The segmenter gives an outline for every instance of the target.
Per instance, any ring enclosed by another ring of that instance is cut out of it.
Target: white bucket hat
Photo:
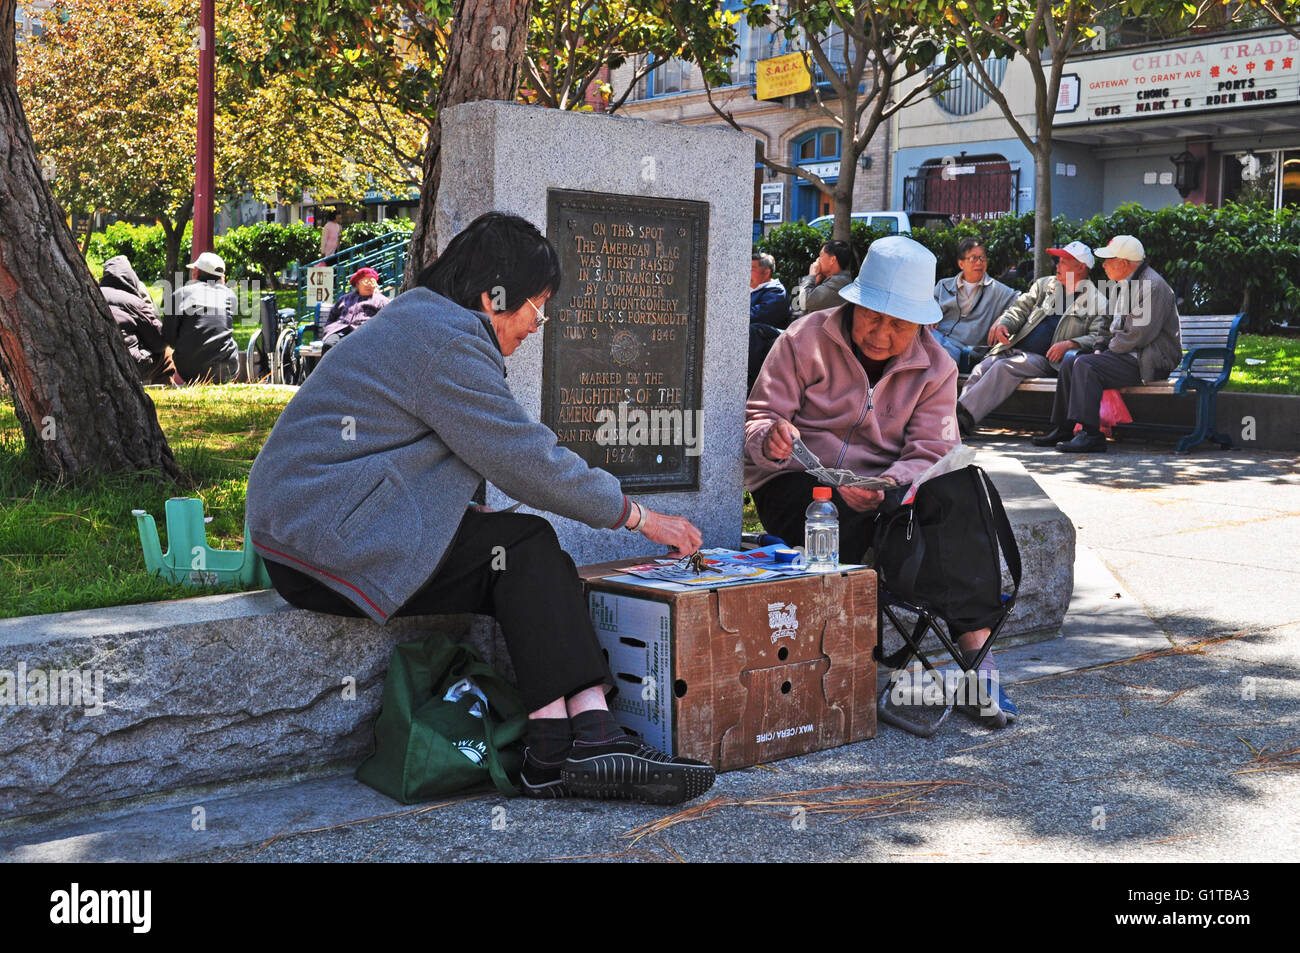
[[[200,272],[225,277],[226,264],[222,258],[214,252],[205,252],[187,266],[191,268],[197,268]]]
[[[932,325],[940,322],[942,312],[934,297],[936,277],[936,256],[920,244],[906,236],[888,236],[873,242],[855,281],[842,288],[839,293],[843,299],[897,319],[921,325]]]

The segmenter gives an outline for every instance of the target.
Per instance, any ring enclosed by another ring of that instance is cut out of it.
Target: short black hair
[[[420,273],[416,283],[470,310],[482,311],[481,295],[485,292],[497,302],[504,295],[504,311],[512,311],[522,306],[524,301],[545,291],[554,294],[558,291],[562,277],[559,259],[553,247],[534,225],[520,216],[498,212],[489,212],[477,218],[451,240],[441,255]]]
[[[840,269],[851,273],[856,271],[857,266],[856,257],[850,244],[843,240],[831,240],[824,243],[821,250],[835,258]]]
[[[985,247],[982,241],[978,238],[969,236],[960,240],[957,246],[957,258],[959,261],[965,259],[969,252],[976,248],[980,248]]]

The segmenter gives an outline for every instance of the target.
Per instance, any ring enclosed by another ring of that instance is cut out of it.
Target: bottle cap
[[[830,501],[832,498],[832,488],[824,486],[818,486],[813,489],[813,499],[820,501]]]

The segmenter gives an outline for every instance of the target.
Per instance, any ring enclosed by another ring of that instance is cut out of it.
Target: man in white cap
[[[788,542],[803,540],[805,512],[818,481],[791,455],[796,437],[828,466],[847,468],[859,475],[881,477],[905,487],[959,443],[955,425],[956,363],[926,329],[940,321],[941,310],[933,295],[937,259],[930,251],[906,236],[889,236],[873,242],[856,280],[838,291],[845,304],[804,316],[776,340],[751,391],[746,408],[744,481],[766,530]],[[875,513],[885,497],[883,491],[837,486],[831,496],[839,515],[840,551],[846,560],[859,561],[871,542]],[[964,629],[951,623],[963,651],[974,654],[989,637],[989,627]],[[1000,728],[1015,718],[1015,708],[999,688],[999,701],[981,720]],[[991,651],[979,667],[993,671],[995,666]]]
[[[236,296],[224,283],[226,264],[215,252],[204,252],[190,265],[192,279],[175,293],[171,308],[164,318],[164,341],[174,349],[176,370],[187,383],[213,382],[222,383],[233,379],[238,374],[238,348],[233,337],[233,316],[237,308]]]
[[[1182,353],[1176,298],[1168,283],[1146,263],[1144,247],[1135,236],[1118,234],[1103,248],[1096,250],[1111,284],[1109,298],[1111,321],[1098,338],[1092,353],[1079,353],[1062,360],[1052,412],[1053,431],[1032,441],[1039,446],[1055,445],[1058,451],[1070,453],[1105,452],[1108,442],[1100,430],[1100,403],[1105,390],[1165,380],[1180,361]],[[1074,434],[1076,424],[1083,428]]]
[[[1082,242],[1074,241],[1047,251],[1056,258],[1056,274],[1039,279],[994,321],[988,332],[989,354],[972,372],[958,400],[957,413],[962,436],[971,436],[980,421],[1009,398],[1023,380],[1036,377],[1054,377],[1065,354],[1074,349],[1091,352],[1108,318],[1106,302],[1088,276],[1096,261],[1091,249]]]

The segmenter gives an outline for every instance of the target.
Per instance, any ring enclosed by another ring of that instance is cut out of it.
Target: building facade
[[[811,72],[814,89],[770,100],[757,99],[758,62],[796,50],[769,29],[751,29],[743,20],[738,24],[740,56],[731,63],[731,84],[713,90],[713,100],[734,117],[739,127],[756,138],[753,201],[753,222],[755,238],[778,223],[799,220],[808,221],[833,212],[831,200],[802,177],[771,171],[756,159],[764,151],[775,160],[790,166],[808,167],[831,185],[838,180],[843,137],[823,106],[835,113],[839,104],[825,76],[815,66]],[[726,125],[711,106],[697,66],[676,59],[662,65],[640,80],[617,115],[687,125]],[[895,208],[889,202],[890,123],[882,123],[867,150],[858,159],[851,211],[868,211]],[[617,95],[644,61],[630,63],[613,72],[611,83]],[[833,62],[844,54],[842,43],[825,42]]]
[[[1053,212],[1074,220],[1112,211],[1126,201],[1157,209],[1182,202],[1217,205],[1229,200],[1258,199],[1274,207],[1300,204],[1300,40],[1284,31],[1265,29],[1186,37],[1074,54],[1065,66],[1054,126],[1051,178]],[[895,119],[891,200],[899,209],[940,211],[978,219],[1034,209],[1034,162],[995,102],[959,72],[946,91],[900,113]],[[1022,124],[1035,136],[1033,85],[1028,67],[1020,60],[991,62],[987,67]]]

